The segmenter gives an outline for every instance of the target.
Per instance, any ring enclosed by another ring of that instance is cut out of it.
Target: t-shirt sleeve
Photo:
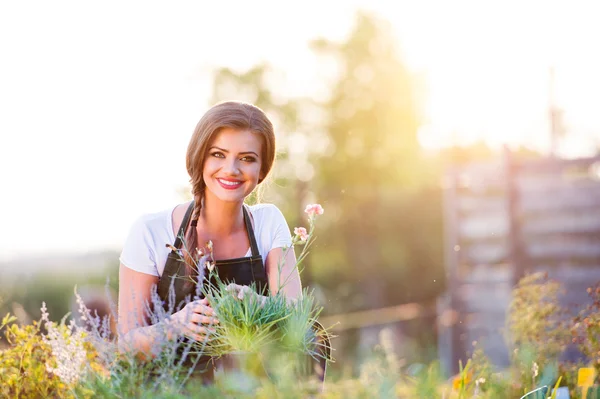
[[[281,211],[277,207],[273,205],[271,208],[270,216],[271,226],[273,233],[271,245],[269,251],[275,248],[291,247],[292,239],[289,227]]]
[[[147,274],[159,276],[156,264],[156,253],[154,249],[154,240],[142,216],[134,222],[125,241],[121,254],[119,258],[120,262],[127,267],[133,270]]]

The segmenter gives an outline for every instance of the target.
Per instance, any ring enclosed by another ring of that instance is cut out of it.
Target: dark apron
[[[224,260],[215,260],[215,269],[223,282],[249,286],[254,283],[258,294],[269,296],[268,281],[262,258],[259,252],[248,210],[244,204],[243,209],[244,221],[251,248],[251,256]],[[186,277],[186,269],[183,258],[173,249],[168,256],[163,273],[158,284],[158,294],[162,301],[164,308],[172,314],[180,309],[191,300],[195,299],[198,287],[189,280],[189,276]],[[194,207],[194,201],[192,201],[185,214],[174,244],[175,248],[180,249],[182,245],[181,237],[185,236]],[[203,379],[208,382],[212,379],[212,368],[207,366],[210,358],[204,356],[196,365],[196,370],[204,372]],[[203,284],[206,289],[208,282],[208,277],[204,277]],[[171,286],[175,288],[169,299],[169,291]],[[210,282],[215,286],[216,282],[213,277]],[[199,292],[199,299],[204,297],[203,293]],[[186,340],[182,338],[182,347]]]
[[[245,205],[243,211],[245,225],[251,247],[251,256],[224,260],[216,260],[215,267],[221,280],[227,283],[234,282],[240,285],[256,285],[257,292],[263,295],[269,295],[267,275],[257,244],[249,214]],[[173,311],[179,310],[186,302],[194,297],[197,288],[185,275],[185,265],[180,255],[172,249],[168,256],[163,273],[158,284],[158,293],[166,310],[173,303]],[[175,248],[180,249],[182,244],[180,236],[185,236],[194,205],[193,201],[186,212],[174,244]],[[175,296],[174,301],[169,299],[169,290],[173,283]],[[214,285],[216,283],[213,277],[210,282]],[[203,298],[204,294],[200,293],[199,297]],[[207,285],[206,277],[203,283]]]

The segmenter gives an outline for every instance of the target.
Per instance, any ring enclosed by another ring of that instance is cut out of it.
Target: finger
[[[188,332],[193,334],[208,335],[213,335],[217,332],[214,328],[210,328],[202,326],[195,324],[191,324],[187,326],[187,328]]]
[[[219,320],[215,317],[211,317],[199,314],[196,314],[192,317],[191,322],[198,324],[215,324],[219,323]]]
[[[213,311],[212,307],[211,307],[207,305],[202,305],[198,304],[191,308],[194,313],[199,314],[197,313],[203,314],[208,313],[212,313]]]
[[[196,312],[196,308],[197,309],[203,306],[209,306],[208,299],[204,298],[200,300],[195,300],[190,302],[186,305],[185,309],[194,312]]]
[[[201,304],[197,303],[199,304],[195,304],[192,306],[190,308],[194,314],[202,314],[206,315],[211,316],[215,313],[214,312],[213,308],[207,305]]]
[[[192,339],[198,342],[205,342],[210,340],[210,337],[205,335],[191,333],[186,335],[187,337]]]
[[[209,303],[208,298],[204,298],[202,299],[196,300],[189,303],[189,307],[190,305],[193,309],[194,308],[198,306],[209,306]]]

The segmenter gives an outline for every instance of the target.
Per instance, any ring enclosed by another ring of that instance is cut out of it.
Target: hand
[[[226,288],[227,291],[232,293],[233,296],[242,301],[244,297],[248,295],[248,296],[256,298],[258,300],[261,307],[266,303],[267,297],[262,295],[258,294],[248,286],[235,284],[236,283],[230,283]]]
[[[214,310],[209,305],[208,300],[205,298],[200,300],[196,300],[188,303],[184,308],[170,316],[167,322],[170,326],[174,328],[176,333],[181,334],[187,337],[201,342],[209,340],[210,336],[215,333],[215,329],[207,327],[220,323],[214,314]]]

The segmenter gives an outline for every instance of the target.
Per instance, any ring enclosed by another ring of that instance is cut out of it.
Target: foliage
[[[104,263],[105,259],[118,259],[118,252],[109,252],[104,253],[92,254],[86,257],[69,259],[66,263],[74,266],[57,271],[54,267],[41,267],[39,272],[25,275],[21,275],[17,272],[5,271],[0,271],[0,278],[4,283],[0,289],[0,295],[4,300],[0,302],[0,314],[12,313],[18,317],[19,323],[26,324],[40,317],[40,303],[45,302],[50,314],[63,315],[74,310],[73,286],[98,287],[99,291],[103,291],[108,276],[110,289],[118,291],[118,261],[109,265]],[[83,268],[74,265],[85,264],[89,267]],[[47,259],[48,265],[52,265],[51,261]],[[9,264],[7,268],[17,266]]]
[[[12,323],[17,319],[7,314],[4,318],[0,327],[6,327],[5,336],[10,346],[6,349],[0,352],[0,397],[34,398],[43,397],[72,397],[72,384],[62,381],[58,374],[51,371],[55,363],[50,343],[43,339],[40,322],[36,321],[29,325],[23,327]],[[63,337],[67,337],[70,332],[63,323],[58,329],[58,333]]]
[[[514,291],[507,315],[507,328],[513,374],[513,380],[520,383],[524,392],[531,390],[542,382],[554,381],[557,376],[559,355],[565,350],[568,343],[568,328],[565,323],[565,312],[561,307],[559,303],[560,283],[549,280],[546,274],[540,273],[535,273],[522,277]]]
[[[93,316],[80,301],[79,318],[86,326],[85,331],[78,325],[52,322],[42,305],[42,320],[26,326],[14,324],[15,318],[7,314],[0,323],[0,329],[6,329],[5,335],[10,344],[9,348],[0,352],[0,397],[107,397],[146,397],[169,398],[203,397],[224,398],[269,398],[274,397],[301,398],[310,397],[327,399],[348,398],[417,398],[480,399],[517,398],[542,385],[552,387],[569,386],[571,399],[583,398],[582,392],[576,388],[577,369],[586,364],[571,364],[561,363],[558,369],[551,368],[554,352],[550,352],[542,345],[537,346],[532,359],[549,359],[550,364],[536,363],[538,368],[514,361],[510,368],[499,373],[495,370],[481,349],[476,347],[458,375],[446,382],[436,361],[429,365],[415,364],[406,367],[404,361],[395,355],[391,335],[384,329],[370,359],[362,365],[359,378],[325,382],[324,389],[312,379],[292,378],[285,368],[289,358],[278,364],[281,370],[256,375],[252,380],[245,379],[239,374],[223,374],[211,385],[204,385],[197,379],[186,378],[186,368],[170,361],[169,347],[162,347],[165,354],[159,354],[148,363],[118,351],[105,329],[110,323]],[[543,307],[548,305],[557,288],[554,283],[539,276],[526,276],[514,291],[522,306],[538,294]],[[513,344],[521,351],[521,345],[540,338],[522,326],[513,330]],[[61,353],[71,353],[70,359],[75,359],[81,348],[85,350],[86,362],[73,362],[73,370],[55,372],[66,358]],[[582,327],[580,318],[575,318],[571,326],[575,332]],[[586,317],[598,317],[592,306],[585,310]],[[598,387],[591,387],[587,397],[595,397]],[[529,323],[540,323],[529,317]],[[528,311],[539,312],[535,308]],[[521,373],[525,374],[524,382]]]
[[[600,370],[600,284],[596,284],[596,286],[588,288],[587,292],[592,301],[585,309],[581,310],[579,314],[573,319],[571,327],[572,342],[576,344],[580,350],[587,358],[599,374]]]

